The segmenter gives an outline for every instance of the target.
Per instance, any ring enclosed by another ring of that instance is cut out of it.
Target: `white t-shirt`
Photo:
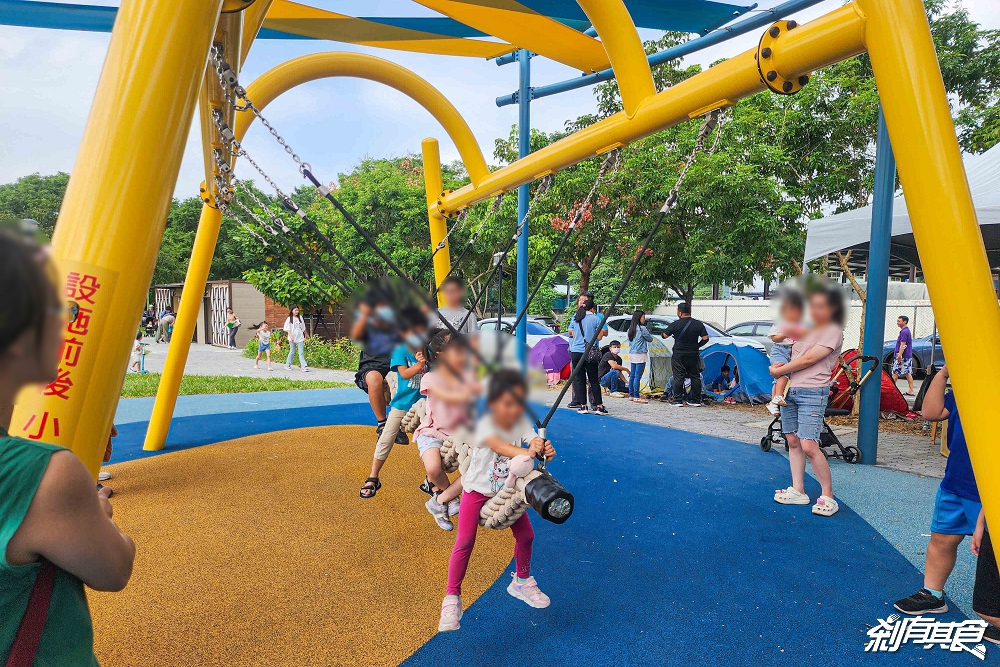
[[[286,332],[289,341],[293,343],[302,343],[304,340],[304,336],[305,326],[303,318],[300,316],[296,318],[287,317],[282,329]]]
[[[769,336],[780,335],[784,335],[785,337],[782,341],[773,343],[776,345],[792,346],[795,341],[793,336],[785,331],[793,328],[788,322],[780,321],[772,325],[768,334]]]
[[[490,414],[486,414],[478,421],[473,440],[468,469],[462,478],[464,491],[476,491],[488,497],[494,496],[504,485],[509,473],[509,457],[497,455],[485,442],[491,436],[495,436],[504,441],[515,446],[525,446],[538,435],[529,421],[524,416],[508,431],[501,430],[496,424]]]

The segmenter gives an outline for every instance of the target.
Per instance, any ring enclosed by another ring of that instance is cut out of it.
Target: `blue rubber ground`
[[[836,518],[814,517],[807,506],[781,507],[770,500],[774,489],[787,484],[787,459],[742,443],[665,428],[560,410],[549,429],[560,455],[551,469],[577,497],[576,511],[568,523],[558,527],[532,514],[536,535],[532,571],[554,602],[548,610],[533,610],[506,594],[509,577],[503,577],[465,613],[460,632],[437,635],[403,664],[414,666],[467,665],[695,665],[724,663],[736,665],[983,664],[970,655],[903,646],[897,654],[864,654],[868,626],[892,613],[891,602],[916,588],[922,578],[916,567],[890,541],[842,501]],[[269,431],[330,424],[374,423],[364,396],[354,389],[182,398],[163,453]],[[849,498],[868,497],[849,487],[863,487],[877,505],[885,506],[882,489],[898,497],[917,492],[913,505],[932,504],[934,481],[880,469],[837,465],[833,471]],[[114,461],[154,455],[141,450],[149,405],[122,401]],[[893,539],[925,530],[925,520],[890,508],[886,513],[864,507],[870,519],[884,514],[895,527],[882,531]],[[1000,664],[998,647],[990,646],[985,664]],[[807,491],[815,498],[819,485],[807,476]],[[958,612],[941,617],[943,621],[965,618]]]
[[[551,469],[577,497],[576,513],[562,527],[532,517],[537,534],[531,570],[553,601],[550,609],[534,611],[505,593],[509,578],[502,578],[467,611],[460,632],[437,635],[403,664],[424,667],[446,664],[483,665],[811,665],[982,664],[970,655],[905,647],[895,654],[865,654],[867,627],[891,613],[890,603],[900,596],[900,582],[919,581],[918,571],[870,525],[844,504],[835,518],[814,517],[808,506],[788,507],[774,504],[772,476],[787,477],[787,460],[729,441],[669,429],[560,411],[549,432],[560,443],[559,462]],[[991,646],[986,662],[996,664],[1000,651]],[[810,477],[806,490],[815,498],[820,488]],[[940,618],[957,620],[965,617],[954,612]]]

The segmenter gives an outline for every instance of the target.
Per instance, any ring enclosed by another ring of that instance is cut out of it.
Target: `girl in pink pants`
[[[503,487],[509,473],[509,460],[515,456],[525,454],[533,458],[543,454],[550,461],[556,456],[552,444],[538,436],[524,415],[524,401],[527,395],[527,388],[523,377],[516,371],[500,370],[490,379],[487,399],[489,410],[479,422],[476,429],[468,469],[462,478],[463,490],[456,541],[449,563],[447,594],[442,603],[439,632],[459,630],[462,611],[461,588],[475,543],[481,509],[485,503]],[[509,594],[536,608],[548,607],[551,601],[539,588],[534,578],[529,575],[534,532],[526,512],[511,527],[515,540],[515,556],[516,571],[507,590]]]

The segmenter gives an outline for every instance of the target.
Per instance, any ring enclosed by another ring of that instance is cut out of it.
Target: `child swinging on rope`
[[[419,308],[409,307],[402,309],[398,317],[403,341],[392,353],[389,364],[391,371],[397,374],[397,390],[389,405],[390,409],[384,428],[378,439],[374,454],[370,477],[366,479],[360,490],[360,498],[365,499],[373,498],[382,487],[379,477],[379,473],[395,443],[400,442],[396,437],[400,434],[405,435],[401,429],[401,422],[410,409],[421,397],[420,393],[421,383],[426,367],[424,355],[426,328],[426,317]]]
[[[459,630],[462,613],[461,588],[475,542],[482,506],[506,484],[510,469],[510,459],[524,454],[533,459],[540,455],[550,461],[556,456],[552,444],[538,436],[524,415],[527,385],[520,373],[506,368],[498,372],[490,379],[487,400],[489,409],[477,425],[468,468],[462,479],[464,491],[456,541],[449,563],[447,593],[442,603],[438,632]],[[534,534],[528,514],[524,513],[511,527],[515,540],[514,552],[516,569],[507,593],[535,608],[546,608],[551,600],[541,591],[530,573],[530,561]]]
[[[458,514],[461,481],[450,482],[442,467],[441,448],[445,441],[470,422],[470,409],[478,394],[478,384],[472,376],[466,374],[468,360],[466,347],[450,331],[439,331],[431,337],[428,347],[432,370],[424,375],[420,384],[420,393],[426,397],[426,415],[414,434],[420,456],[424,464],[430,486],[431,497],[425,505],[441,529],[451,531],[454,527],[449,517]]]

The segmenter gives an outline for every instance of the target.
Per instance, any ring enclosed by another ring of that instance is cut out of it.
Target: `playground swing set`
[[[66,446],[77,454],[96,478],[128,362],[127,350],[144,303],[196,102],[200,111],[206,179],[201,192],[204,204],[170,350],[144,447],[156,451],[165,446],[192,331],[224,212],[240,208],[267,233],[254,232],[261,242],[268,237],[293,257],[304,246],[262,207],[263,217],[226,196],[236,159],[243,156],[275,189],[282,206],[291,203],[239,144],[254,120],[259,119],[297,164],[299,170],[375,250],[370,237],[260,113],[273,99],[303,83],[329,77],[359,77],[391,86],[423,105],[443,126],[463,159],[471,183],[452,192],[443,189],[438,141],[426,138],[422,144],[433,266],[438,285],[452,271],[447,222],[475,204],[519,188],[522,211],[527,207],[527,185],[580,161],[611,152],[659,130],[700,116],[705,118],[694,155],[703,147],[723,111],[744,97],[768,90],[776,94],[796,94],[816,69],[868,51],[928,287],[931,295],[986,513],[1000,517],[1000,450],[988,446],[1000,426],[1000,387],[976,386],[981,361],[1000,347],[1000,314],[927,21],[921,0],[856,0],[805,24],[780,19],[769,26],[756,46],[661,92],[655,91],[649,62],[625,0],[576,0],[594,38],[567,26],[539,36],[540,15],[516,13],[472,3],[423,0],[426,5],[519,47],[517,58],[524,72],[532,51],[569,62],[592,74],[582,79],[617,78],[624,109],[532,154],[522,145],[522,158],[491,172],[467,123],[444,95],[414,73],[384,59],[357,53],[327,52],[295,58],[266,72],[236,97],[239,69],[274,6],[288,13],[290,2],[257,0],[124,0],[116,14],[108,53],[52,243],[68,295],[82,305],[76,325],[85,347],[76,366],[48,388],[19,397],[10,433]],[[392,48],[493,56],[514,51],[505,44],[461,39],[416,41]],[[519,247],[518,293],[526,295],[527,212],[518,212],[519,223],[506,251]],[[685,169],[646,239],[644,249],[673,205]],[[344,288],[350,283],[330,266],[318,265],[317,274]],[[642,257],[640,252],[614,298],[616,304]],[[971,311],[981,320],[971,333],[961,325]],[[384,253],[383,262],[405,282],[406,278]],[[291,207],[313,235],[318,234],[301,211]],[[523,76],[519,102],[531,92]],[[559,401],[539,424],[543,433]],[[529,301],[519,299],[522,320]]]

